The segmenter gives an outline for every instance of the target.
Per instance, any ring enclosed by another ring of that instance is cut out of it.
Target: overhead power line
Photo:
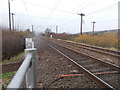
[[[77,10],[78,9],[83,6],[91,0],[87,1],[86,1],[77,6],[73,11],[73,12]]]
[[[74,12],[61,9],[56,8],[55,10],[59,12],[61,12],[71,14],[77,14],[75,13]],[[53,7],[50,7],[38,4],[30,3],[31,4],[38,7],[46,8],[52,10],[53,10]]]
[[[112,7],[117,6],[117,3],[116,3],[114,4],[113,4],[109,6],[102,8],[93,12],[87,14],[87,16],[100,12]]]
[[[63,0],[57,0],[53,6],[53,8],[47,18],[48,19],[53,15],[54,12],[57,8],[61,2]],[[48,23],[48,20],[47,21],[46,23]]]
[[[28,11],[25,1],[23,0],[23,1],[25,8],[26,11],[29,18],[29,21],[31,25],[30,26],[32,25],[31,21],[32,22]]]
[[[93,12],[87,13],[86,12],[86,16],[90,16],[91,15],[105,10],[109,8],[111,8],[115,6],[116,6],[116,8],[118,3],[114,3],[116,4],[113,4],[107,7],[102,8]],[[78,17],[77,19],[69,20],[68,24],[70,21],[73,22],[75,21],[78,20]],[[107,21],[103,21],[101,22],[105,22]],[[100,22],[98,21],[97,21],[98,23]],[[65,24],[67,23],[62,23]],[[113,20],[112,19],[112,21],[113,21]]]
[[[57,0],[53,7],[53,8],[48,16],[48,18],[51,17],[54,12],[57,8],[61,2],[63,0]]]
[[[32,3],[32,5],[39,6],[40,7],[51,9],[51,13],[48,15],[48,18],[50,18],[50,16],[52,16],[53,13],[54,13],[54,9],[55,9],[55,11],[58,11],[58,12],[68,13],[68,14],[73,15],[73,14],[76,15],[77,12],[81,10],[83,10],[88,7],[88,6],[91,5],[91,3],[93,3],[93,2],[91,2],[86,5],[83,7],[81,9],[77,10],[79,7],[76,8],[73,11],[66,11],[66,10],[58,9],[54,7],[48,7],[49,6],[39,5],[39,4],[34,4]],[[107,7],[95,11],[97,11],[91,12],[87,14],[87,17],[88,15],[91,15],[95,13],[102,11],[103,10],[107,9],[107,8],[113,7],[114,5],[116,5],[117,3],[116,4],[113,4]],[[56,3],[54,5],[56,5],[58,7],[56,4],[58,3]],[[77,10],[76,12],[74,12],[75,10]],[[84,4],[81,4],[83,6]],[[60,3],[61,1],[59,2]],[[96,0],[97,1],[97,0]],[[57,2],[58,2],[58,1]],[[85,2],[84,2],[85,3]],[[94,2],[95,3],[95,2]],[[81,7],[81,6],[80,6]],[[47,17],[46,18],[47,18]]]
[[[86,8],[90,5],[91,5],[96,2],[97,2],[97,0],[93,0],[93,1],[87,4],[83,7],[76,11],[77,12],[78,12],[85,9]]]
[[[27,13],[29,17],[28,9],[27,9],[25,1],[23,0],[24,5]]]
[[[83,4],[74,9],[73,11],[75,11],[73,14],[70,15],[70,17],[75,14],[74,13],[80,12],[81,10],[83,10],[88,7],[88,6],[96,2],[97,0],[95,1],[95,0],[92,0],[92,2],[89,2],[90,0],[83,3]],[[83,6],[83,7],[82,6]],[[81,7],[82,7],[82,8]],[[78,9],[78,10],[77,10]]]

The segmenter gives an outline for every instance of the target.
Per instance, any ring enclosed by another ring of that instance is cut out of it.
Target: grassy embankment
[[[73,41],[87,44],[98,46],[110,49],[114,49],[115,50],[119,48],[120,48],[120,43],[118,43],[118,37],[120,37],[120,35],[119,35],[116,33],[104,33],[106,34],[102,34],[94,35],[94,36],[89,34],[85,34],[81,35],[80,36],[73,39]]]
[[[109,33],[97,34],[93,36],[92,34],[84,34],[80,35],[74,34],[76,35],[68,34],[64,34],[66,33],[60,34],[53,34],[53,38],[65,40],[70,40],[75,42],[88,44],[97,46],[106,48],[116,50],[119,48],[120,48],[120,44],[119,41],[120,35],[118,35],[118,33],[109,32],[111,33],[107,32]]]
[[[120,35],[118,35],[118,33],[111,32],[107,32],[109,33],[97,34],[93,36],[92,34],[85,34],[81,35],[73,34],[75,35],[69,34],[64,34],[66,33],[60,34],[53,34],[53,38],[65,40],[68,40],[80,43],[83,43],[93,45],[105,48],[116,50],[119,48],[120,48],[120,44],[119,41]]]

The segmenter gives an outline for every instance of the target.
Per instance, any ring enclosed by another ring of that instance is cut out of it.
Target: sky
[[[80,33],[80,15],[77,14],[80,13],[84,13],[85,15],[83,18],[83,32],[87,32],[92,31],[92,24],[91,22],[95,21],[95,31],[110,30],[119,28],[118,27],[118,4],[119,0],[10,0],[11,8],[11,13],[14,13],[15,26],[17,29],[21,29],[24,30],[29,28],[30,30],[33,24],[34,28],[34,31],[39,32],[44,32],[46,28],[50,28],[54,33],[56,30],[56,26],[58,26],[58,33],[64,33],[62,32],[71,33]],[[3,27],[9,27],[8,20],[8,0],[0,0],[0,26]]]

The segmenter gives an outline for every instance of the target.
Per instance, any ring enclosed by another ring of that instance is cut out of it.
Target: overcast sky
[[[38,32],[44,32],[45,29],[48,28],[52,29],[53,32],[55,32],[56,24],[58,27],[58,32],[60,33],[64,32],[71,33],[78,33],[80,32],[79,27],[80,29],[80,16],[76,14],[79,13],[84,13],[85,15],[83,18],[83,32],[92,31],[92,24],[91,22],[95,21],[95,30],[98,31],[104,30],[117,29],[118,27],[118,1],[120,0],[10,0],[11,6],[11,13],[15,13],[15,18],[14,16],[15,22],[15,27],[21,29],[25,29],[30,28],[31,30],[31,26],[34,25],[34,30]],[[8,0],[0,0],[0,26],[8,27]]]

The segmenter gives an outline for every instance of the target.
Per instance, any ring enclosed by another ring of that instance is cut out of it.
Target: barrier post
[[[34,48],[34,43],[32,42],[32,38],[26,38],[26,44],[25,55],[29,54],[30,52],[32,55],[32,59],[27,73],[26,74],[26,87],[29,88],[37,88],[37,83],[36,70],[36,63],[37,61],[36,54],[37,56],[36,52],[36,48]]]

